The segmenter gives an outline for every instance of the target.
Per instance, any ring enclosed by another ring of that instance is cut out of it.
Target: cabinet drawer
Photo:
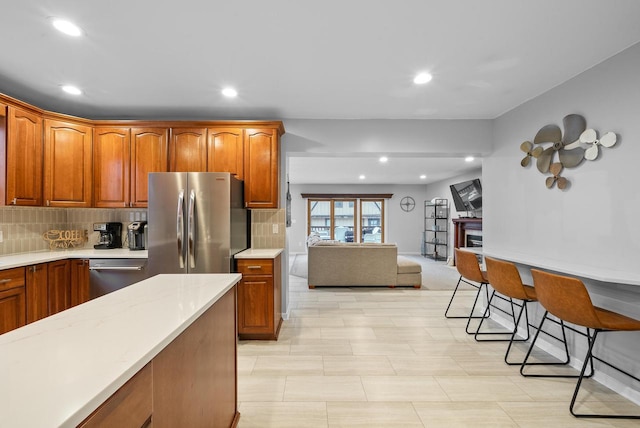
[[[0,291],[25,286],[25,267],[16,268],[4,270],[0,271]]]
[[[273,274],[273,259],[238,259],[237,264],[238,272],[244,275],[256,275]]]

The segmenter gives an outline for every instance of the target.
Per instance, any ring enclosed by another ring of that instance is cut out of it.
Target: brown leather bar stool
[[[579,279],[545,272],[533,268],[532,273],[537,296],[539,301],[546,310],[542,323],[549,313],[565,321],[587,328],[588,349],[570,405],[570,413],[577,417],[612,418],[619,418],[640,419],[640,415],[616,415],[575,413],[574,408],[577,398],[588,364],[595,360],[639,382],[639,378],[622,369],[611,364],[594,355],[593,350],[597,338],[600,333],[627,331],[640,331],[640,321],[621,314],[594,306],[584,284]],[[536,335],[531,346],[532,349],[538,336]]]
[[[510,334],[509,344],[505,353],[504,359],[507,365],[521,365],[524,361],[516,362],[510,362],[508,358],[514,342],[525,342],[529,340],[530,334],[530,327],[537,328],[529,322],[527,303],[538,302],[535,288],[529,285],[525,285],[522,281],[520,274],[517,268],[513,263],[485,256],[486,275],[493,290],[489,302],[490,304],[496,296],[497,297],[496,293],[506,297],[510,307],[510,313],[506,313],[514,320],[514,326],[512,330],[507,333]],[[569,360],[569,353],[563,321],[552,320],[560,325],[562,333],[562,339],[549,332],[543,331],[544,333],[560,342],[564,345],[565,353],[565,361],[561,362],[545,363],[547,362],[529,363],[529,365],[561,365],[568,364]],[[526,335],[520,339],[516,338],[523,314],[525,318]],[[484,320],[481,320],[477,330],[480,331]],[[516,318],[516,307],[520,309]],[[514,302],[514,299],[521,301],[521,304]],[[488,305],[486,310],[490,309]]]
[[[466,332],[469,334],[475,334],[475,332],[469,330],[470,323],[472,319],[478,319],[491,314],[486,312],[483,316],[473,316],[478,300],[483,288],[485,289],[486,296],[488,302],[489,296],[487,285],[489,283],[485,272],[481,271],[478,261],[474,253],[455,248],[456,267],[460,276],[445,312],[445,317],[455,319],[467,319]],[[468,315],[464,316],[453,316],[448,314],[461,283],[467,284],[477,289],[477,291],[474,302]]]

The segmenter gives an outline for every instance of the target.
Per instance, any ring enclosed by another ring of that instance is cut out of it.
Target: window
[[[316,198],[311,195],[301,195],[308,198],[308,217],[307,221],[308,233],[317,232],[323,240],[333,240],[343,242],[384,242],[384,207],[385,197],[389,198],[393,195],[375,195],[383,198],[360,198],[355,195],[348,195],[354,198],[346,198],[330,197],[340,195],[317,195],[328,197]],[[355,208],[359,207],[360,216]]]
[[[382,228],[384,215],[384,200],[366,200],[362,199],[360,202],[360,210],[361,214],[360,229],[361,242],[375,242],[379,243],[384,242],[384,228]]]

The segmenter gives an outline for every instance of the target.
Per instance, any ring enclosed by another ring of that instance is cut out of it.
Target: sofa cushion
[[[420,264],[402,256],[397,256],[397,273],[400,274],[417,273],[421,273],[421,266]]]

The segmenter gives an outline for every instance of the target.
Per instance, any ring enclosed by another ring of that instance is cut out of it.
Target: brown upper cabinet
[[[244,129],[244,170],[245,204],[246,208],[277,208],[279,201],[279,175],[278,168],[279,164],[278,137],[277,129]]]
[[[172,172],[207,172],[207,153],[206,128],[172,128],[169,149],[169,170]]]
[[[46,206],[57,207],[69,207],[88,208],[92,206],[92,127],[75,123],[44,119],[44,198]]]
[[[130,207],[148,207],[148,174],[151,172],[168,172],[168,138],[169,130],[166,128],[131,128],[131,196]]]
[[[137,121],[122,120],[94,121],[43,111],[36,107],[0,94],[0,204],[61,207],[123,207],[144,208],[148,207],[148,173],[153,172],[229,172],[244,181],[246,208],[277,208],[279,204],[279,138],[284,131],[281,121]]]
[[[243,161],[244,159],[243,128],[208,128],[208,135],[207,156],[208,154],[207,170],[211,172],[228,172],[234,175],[242,181],[244,168]]]
[[[42,115],[15,107],[8,106],[6,158],[6,203],[11,205],[42,206],[43,137]]]
[[[129,128],[118,128],[96,127],[94,131],[93,144],[93,159],[94,171],[93,175],[94,189],[94,207],[128,207],[130,200],[130,132]]]
[[[148,206],[148,172],[167,172],[167,162],[168,128],[116,128],[99,126],[94,129],[94,145],[93,150],[94,172],[94,207],[134,207],[139,208]]]

